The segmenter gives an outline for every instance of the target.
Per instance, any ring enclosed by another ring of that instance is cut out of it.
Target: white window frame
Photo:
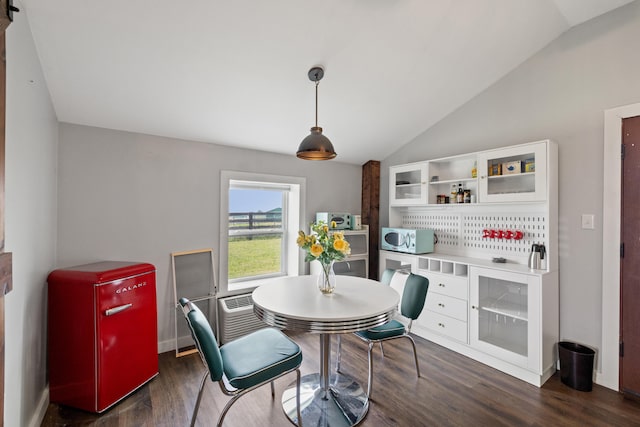
[[[230,283],[228,277],[228,245],[229,229],[228,225],[229,209],[229,192],[232,181],[242,181],[256,183],[256,187],[261,183],[265,183],[265,186],[288,186],[290,189],[286,198],[287,208],[282,210],[288,213],[283,216],[283,235],[284,249],[282,255],[282,261],[286,265],[285,274],[289,276],[298,276],[304,268],[304,258],[297,249],[296,240],[298,230],[304,229],[303,219],[305,218],[306,194],[306,178],[234,171],[221,171],[220,209],[219,284],[220,296],[249,292],[270,279],[266,277],[262,277],[252,280],[235,279]]]

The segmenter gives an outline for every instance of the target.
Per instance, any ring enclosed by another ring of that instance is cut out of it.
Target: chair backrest
[[[390,285],[391,283],[392,278],[396,270],[390,269],[385,269],[380,280],[381,283],[385,285]]]
[[[401,295],[400,314],[404,317],[413,320],[417,319],[423,310],[429,285],[429,280],[425,277],[411,273],[407,273],[386,268],[382,275],[380,282],[390,286]]]
[[[221,354],[215,336],[207,319],[197,306],[185,298],[180,298],[179,302],[181,306],[191,333],[204,364],[207,368],[213,381],[220,381],[224,374]]]
[[[429,285],[429,280],[423,276],[410,273],[407,277],[401,298],[400,312],[403,316],[413,320],[417,319],[423,310]]]

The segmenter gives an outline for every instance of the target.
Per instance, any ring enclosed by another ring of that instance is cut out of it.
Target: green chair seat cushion
[[[275,377],[299,366],[302,361],[302,353],[300,347],[279,330],[271,328],[265,328],[230,342],[220,347],[220,352],[222,357],[225,375],[232,386],[239,389],[246,389]]]
[[[355,332],[355,334],[361,337],[372,341],[379,340],[402,335],[405,333],[405,326],[400,322],[396,320],[392,320],[382,325],[367,330]]]

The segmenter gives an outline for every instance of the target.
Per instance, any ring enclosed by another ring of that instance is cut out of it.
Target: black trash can
[[[566,385],[580,391],[591,391],[595,351],[585,346],[571,342],[565,341],[558,343],[561,381]]]

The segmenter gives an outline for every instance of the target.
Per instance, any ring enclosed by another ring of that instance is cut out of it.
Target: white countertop
[[[537,269],[531,269],[525,264],[515,262],[507,258],[507,263],[499,263],[493,262],[491,258],[486,259],[438,253],[412,254],[383,250],[380,252],[387,252],[391,254],[398,254],[418,257],[419,258],[426,258],[463,264],[500,270],[535,275],[543,275],[551,272],[550,271]],[[424,269],[420,269],[418,270],[429,271]],[[432,272],[437,273],[437,271],[433,271]]]

